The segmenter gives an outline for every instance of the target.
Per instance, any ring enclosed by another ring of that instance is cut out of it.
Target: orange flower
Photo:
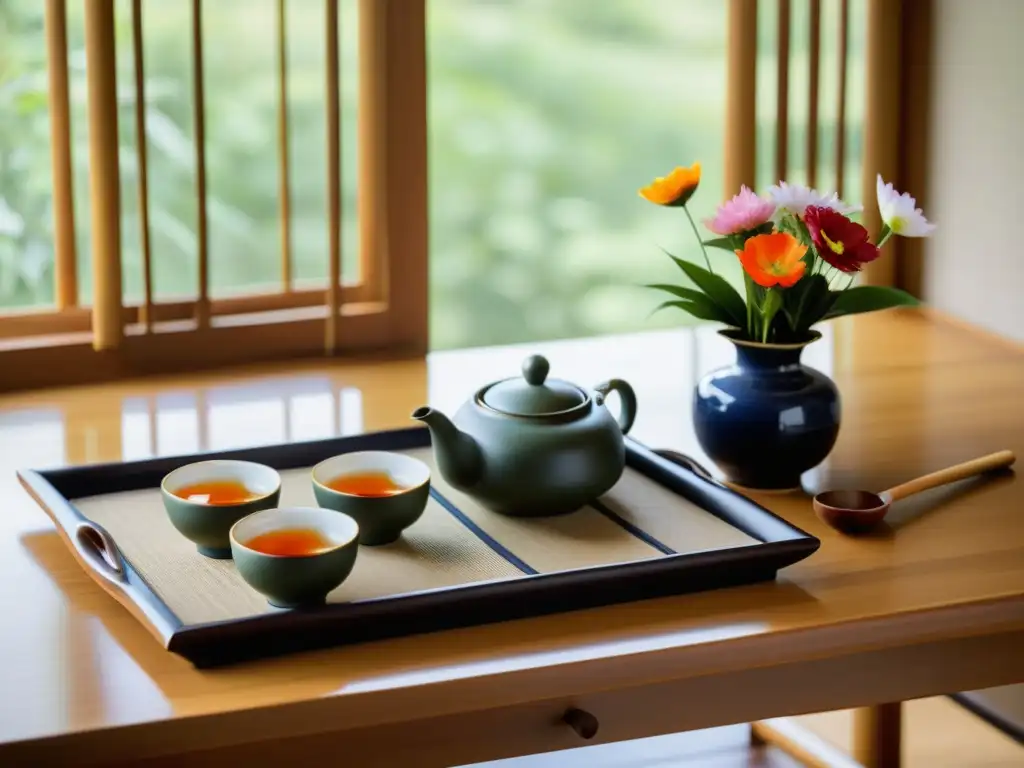
[[[639,195],[650,202],[665,206],[683,206],[695,192],[700,182],[701,170],[700,162],[696,162],[690,168],[676,167],[667,177],[658,177],[650,184],[639,190]]]
[[[800,280],[806,270],[806,263],[802,260],[808,248],[788,233],[774,233],[754,236],[746,241],[743,251],[736,251],[744,269],[754,282],[764,287],[771,287],[775,285],[790,287]]]

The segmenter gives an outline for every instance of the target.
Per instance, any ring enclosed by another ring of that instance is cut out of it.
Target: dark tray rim
[[[429,432],[422,426],[321,440],[120,462],[17,472],[20,482],[54,522],[60,535],[90,576],[136,616],[165,647],[203,668],[297,651],[508,620],[775,579],[778,570],[806,558],[819,548],[820,541],[710,477],[684,456],[668,451],[658,454],[632,438],[626,440],[626,464],[759,541],[748,546],[670,554],[655,559],[466,584],[350,603],[186,626],[121,554],[109,533],[80,514],[72,499],[156,487],[167,472],[185,463],[220,457],[262,462],[280,470],[305,467],[338,453],[356,450],[401,450],[430,445]],[[452,503],[432,489],[443,505]]]

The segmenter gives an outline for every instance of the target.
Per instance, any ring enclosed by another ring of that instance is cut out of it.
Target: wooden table
[[[0,765],[107,763],[170,765],[187,750],[197,765],[222,766],[227,755],[253,766],[321,754],[345,755],[347,765],[449,765],[799,713],[875,704],[1024,680],[1024,485],[1012,475],[963,485],[900,504],[892,527],[867,539],[845,539],[817,522],[805,494],[761,495],[758,500],[823,541],[819,553],[782,573],[777,582],[319,652],[204,672],[161,649],[136,621],[88,578],[14,479],[15,467],[118,459],[358,432],[407,424],[409,411],[425,402],[453,408],[480,383],[516,372],[524,353],[541,350],[551,358],[553,374],[588,384],[613,375],[630,379],[641,400],[635,433],[643,442],[699,455],[688,416],[692,385],[701,372],[731,358],[730,349],[709,329],[433,354],[428,360],[367,364],[307,363],[0,398],[0,579],[4,618],[0,644]],[[1024,351],[931,313],[896,311],[838,321],[806,357],[835,378],[843,395],[843,427],[833,456],[804,479],[808,491],[834,486],[885,488],[903,479],[1000,448],[1024,452]],[[567,707],[580,707],[599,718],[598,736],[586,743],[560,720]]]

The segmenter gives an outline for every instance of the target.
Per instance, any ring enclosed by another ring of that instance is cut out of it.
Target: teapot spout
[[[458,488],[469,488],[476,484],[482,473],[482,455],[477,442],[469,435],[459,430],[444,413],[428,407],[420,407],[411,414],[412,418],[425,423],[431,433],[434,454],[440,472],[449,483]]]

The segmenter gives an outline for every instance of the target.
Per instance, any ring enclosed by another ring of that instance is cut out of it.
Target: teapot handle
[[[617,420],[623,434],[628,433],[635,420],[637,408],[637,400],[633,389],[626,381],[619,379],[612,379],[598,385],[595,390],[605,398],[612,391],[618,392],[620,399],[620,412]]]

